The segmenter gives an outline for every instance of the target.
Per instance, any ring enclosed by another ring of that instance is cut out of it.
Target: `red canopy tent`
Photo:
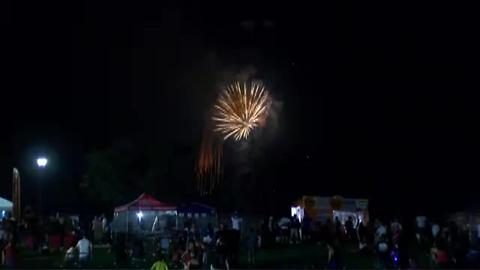
[[[121,232],[144,232],[148,231],[153,232],[156,225],[161,223],[162,230],[168,227],[172,222],[176,228],[176,206],[156,200],[153,196],[143,193],[138,198],[131,202],[124,205],[119,206],[114,209],[114,219],[112,225],[112,231]]]
[[[143,193],[138,198],[131,202],[127,204],[120,206],[116,207],[114,210],[115,213],[131,210],[142,211],[176,211],[176,206],[161,202],[157,200],[149,194]]]

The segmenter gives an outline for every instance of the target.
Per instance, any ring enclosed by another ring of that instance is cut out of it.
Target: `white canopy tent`
[[[3,218],[5,216],[6,212],[10,212],[12,211],[13,203],[10,201],[1,197],[0,198],[0,218]]]

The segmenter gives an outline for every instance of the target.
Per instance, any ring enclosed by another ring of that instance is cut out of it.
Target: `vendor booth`
[[[178,216],[178,223],[180,227],[194,223],[197,229],[203,230],[207,229],[209,224],[215,226],[217,222],[217,216],[215,208],[204,204],[198,203],[186,203],[181,205],[177,208]]]
[[[291,209],[291,216],[295,216],[302,221],[305,217],[306,218],[313,222],[325,222],[329,219],[334,220],[338,218],[343,225],[351,216],[355,227],[360,222],[367,224],[369,220],[368,205],[368,199],[357,199],[345,198],[338,196],[329,197],[309,196],[303,196],[302,198],[295,202]]]
[[[157,234],[168,235],[177,228],[176,218],[177,212],[175,206],[158,201],[153,197],[145,193],[144,193],[135,200],[127,204],[114,208],[114,216],[112,224],[112,232],[115,233],[142,234]]]
[[[14,204],[10,201],[0,197],[0,219],[6,218],[8,213],[11,213],[13,205]]]

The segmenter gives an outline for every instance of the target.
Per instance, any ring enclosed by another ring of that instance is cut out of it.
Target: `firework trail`
[[[210,127],[207,126],[204,131],[202,141],[200,147],[199,154],[197,160],[196,169],[195,167],[197,182],[197,187],[201,195],[207,195],[212,193],[215,185],[220,179],[223,173],[222,159],[223,153],[223,142],[212,132]]]

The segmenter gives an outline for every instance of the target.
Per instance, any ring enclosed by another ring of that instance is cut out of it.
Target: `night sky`
[[[51,165],[44,178],[44,189],[51,194],[61,191],[75,193],[85,170],[85,157],[89,152],[106,147],[120,139],[138,140],[148,144],[168,145],[177,171],[193,172],[193,160],[198,150],[207,113],[218,91],[218,84],[239,73],[254,70],[255,77],[265,80],[276,100],[278,121],[256,143],[261,153],[257,166],[262,168],[257,180],[283,205],[302,195],[338,195],[370,198],[375,211],[405,213],[415,211],[440,212],[460,209],[474,203],[477,191],[473,186],[479,178],[479,133],[478,32],[479,19],[474,8],[466,3],[432,4],[339,3],[310,6],[295,2],[284,4],[241,1],[221,4],[198,0],[195,4],[161,5],[161,1],[124,3],[96,1],[34,1],[30,2],[2,1],[0,8],[2,21],[2,81],[0,150],[0,196],[10,198],[11,167],[19,166],[26,193],[38,176],[34,162],[36,156],[43,153],[49,156]],[[78,207],[78,195],[49,197],[51,205],[70,205]],[[182,178],[185,184],[193,182],[188,173],[171,177]]]

